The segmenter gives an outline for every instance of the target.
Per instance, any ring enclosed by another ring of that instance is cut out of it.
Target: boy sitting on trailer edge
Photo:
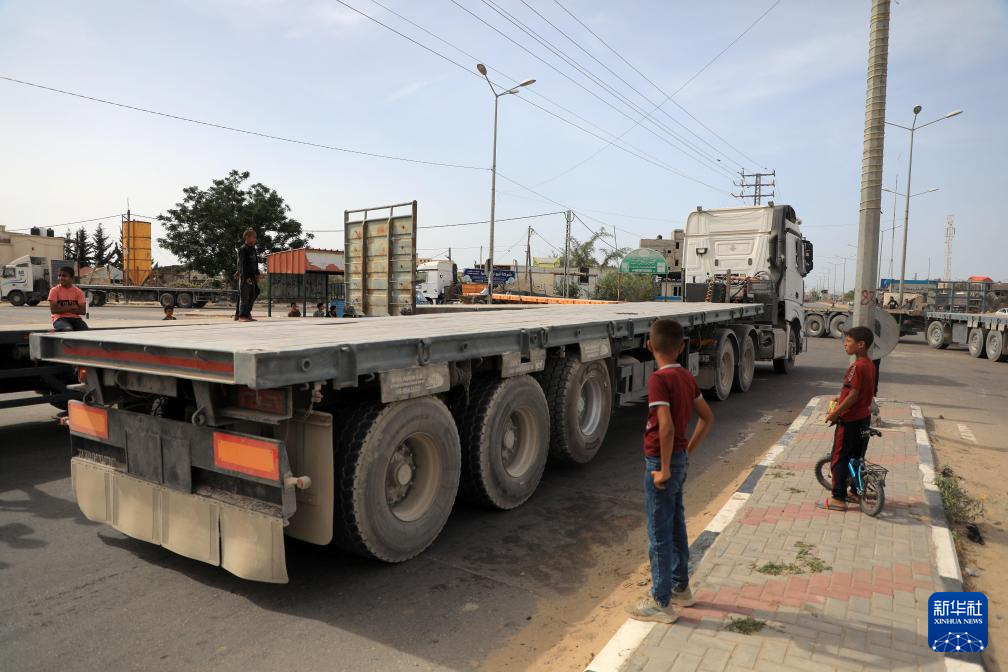
[[[688,457],[704,439],[712,426],[714,418],[691,373],[677,362],[684,348],[684,329],[678,321],[660,318],[651,326],[647,347],[654,355],[658,367],[648,380],[648,418],[644,436],[645,469],[644,478],[645,500],[652,584],[649,595],[625,608],[635,620],[672,624],[678,617],[678,607],[689,607],[695,603],[688,576],[689,551],[683,497],[683,489],[687,473]],[[691,438],[687,440],[686,432],[694,411],[699,417]]]
[[[847,492],[849,460],[864,458],[867,447],[868,439],[863,433],[870,427],[872,402],[874,397],[876,376],[875,364],[867,357],[867,352],[874,342],[874,333],[866,327],[859,326],[850,329],[845,333],[843,346],[846,353],[857,357],[847,370],[840,395],[832,403],[825,422],[836,426],[831,461],[833,490],[831,498],[817,504],[819,508],[840,511],[847,511],[847,501],[857,499],[857,494]]]

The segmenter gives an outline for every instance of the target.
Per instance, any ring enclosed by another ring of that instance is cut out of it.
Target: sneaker
[[[665,607],[659,606],[652,596],[649,595],[638,602],[627,605],[625,608],[630,617],[636,620],[667,624],[671,624],[675,622],[679,615],[678,611],[674,605],[670,604]]]
[[[671,595],[670,604],[680,607],[690,607],[696,604],[696,600],[691,589],[687,584],[687,587],[681,591],[673,590]]]

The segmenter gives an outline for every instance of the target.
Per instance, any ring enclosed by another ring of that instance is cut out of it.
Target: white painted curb
[[[817,396],[812,398],[778,441],[761,458],[741,487],[749,484],[749,492],[736,491],[713,518],[701,534],[715,537],[727,527],[744,505],[751,495],[752,481],[762,475],[768,467],[772,465],[789,444],[794,434],[803,427],[811,413],[819,404],[821,397]],[[624,664],[652,631],[657,624],[627,619],[586,668],[584,672],[618,672]],[[691,551],[691,564],[695,561]],[[711,545],[707,544],[704,551]]]
[[[934,549],[937,569],[941,578],[958,584],[959,590],[963,589],[961,571],[953,539],[942,507],[942,514],[939,520],[932,512],[931,519],[931,538]],[[919,467],[926,496],[939,497],[938,489],[934,482],[935,474],[935,453],[925,426],[923,413],[919,405],[911,404],[911,413],[919,456]],[[983,672],[984,668],[981,664],[945,657],[945,669],[949,672]]]

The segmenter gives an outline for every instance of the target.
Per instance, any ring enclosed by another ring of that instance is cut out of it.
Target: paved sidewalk
[[[959,569],[937,491],[932,484],[933,456],[919,409],[903,403],[881,403],[883,437],[872,439],[867,459],[888,468],[885,508],[877,519],[864,515],[852,504],[849,513],[818,510],[814,504],[828,494],[814,478],[814,463],[831,449],[832,429],[824,424],[827,397],[815,398],[691,547],[691,560],[698,565],[692,573],[697,605],[684,611],[673,626],[627,622],[587,669],[597,672],[654,672],[670,670],[766,670],[772,672],[824,670],[920,670],[981,669],[965,660],[953,660],[929,650],[927,639],[927,599],[934,591],[962,590]],[[766,623],[761,631],[746,635],[725,629],[732,620],[747,617]]]

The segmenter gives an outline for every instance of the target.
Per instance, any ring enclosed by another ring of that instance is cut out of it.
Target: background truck
[[[418,292],[428,301],[433,304],[442,304],[460,297],[457,269],[457,265],[449,260],[432,260],[418,265],[417,272]]]
[[[978,313],[995,310],[1005,302],[996,285],[989,281],[937,281],[922,288],[916,281],[904,294],[905,309],[896,307],[898,300],[897,281],[888,281],[886,290],[879,290],[881,308],[891,315],[899,325],[900,337],[924,332],[931,343],[930,326],[934,321],[928,313],[941,312]],[[805,308],[805,332],[809,337],[826,336],[840,339],[850,322],[852,311],[848,305],[808,304]],[[946,341],[939,331],[935,337],[935,344]]]
[[[226,289],[207,289],[203,288],[78,284],[85,293],[90,307],[101,307],[110,299],[157,302],[164,306],[176,306],[183,309],[204,307],[207,303],[225,300],[236,300],[238,291]],[[55,278],[55,272],[50,272],[50,263],[56,271],[62,265],[74,266],[73,262],[56,260],[51,262],[43,258],[25,256],[3,266],[0,281],[0,295],[14,306],[28,305],[33,306],[46,299]]]
[[[284,535],[389,562],[402,562],[424,551],[440,533],[457,497],[494,509],[515,509],[537,489],[548,458],[582,465],[593,459],[604,441],[614,405],[646,396],[646,379],[656,366],[646,347],[646,333],[656,318],[667,317],[683,323],[689,338],[681,360],[714,398],[750,389],[757,359],[772,360],[777,371],[788,374],[799,351],[801,314],[792,310],[790,295],[801,297],[801,269],[811,268],[810,249],[802,244],[792,209],[756,208],[761,232],[732,234],[736,245],[750,239],[755,272],[765,274],[768,286],[740,294],[732,276],[721,283],[731,302],[565,305],[509,310],[400,315],[412,311],[416,214],[415,202],[411,213],[395,214],[395,206],[369,209],[346,225],[348,300],[358,313],[387,315],[370,319],[261,322],[31,335],[32,357],[85,369],[84,402],[70,402],[71,470],[74,493],[85,517],[252,580],[286,582]],[[708,247],[725,241],[722,222],[701,219]]]
[[[48,293],[51,286],[51,280],[46,258],[25,255],[0,267],[0,295],[12,305],[17,306],[27,305],[34,306],[47,299]]]
[[[1008,361],[1008,308],[1000,308],[996,311],[983,313],[959,311],[931,311],[927,313],[928,326],[926,335],[928,343],[932,348],[943,349],[954,343],[967,346],[970,356],[977,358],[986,357],[990,362]]]

